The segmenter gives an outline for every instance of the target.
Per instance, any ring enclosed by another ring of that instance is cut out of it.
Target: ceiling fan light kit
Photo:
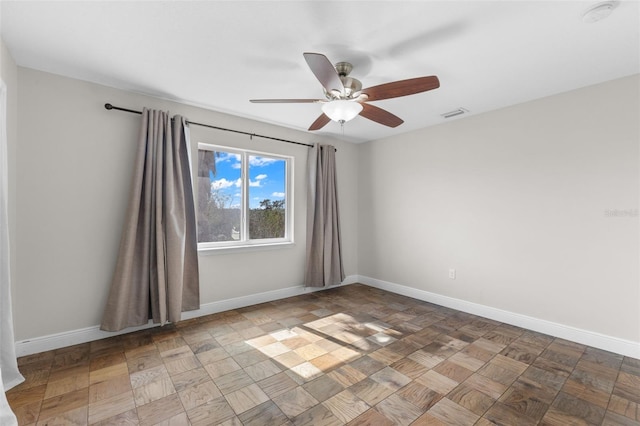
[[[331,121],[335,121],[343,124],[360,115],[372,121],[394,128],[403,123],[402,119],[383,109],[367,102],[406,96],[438,88],[440,84],[437,76],[421,77],[387,83],[363,89],[361,81],[349,76],[353,68],[352,64],[345,62],[339,62],[334,66],[325,55],[317,53],[304,53],[303,55],[309,67],[324,89],[325,99],[252,99],[251,103],[321,103],[323,113],[310,125],[309,130],[319,130]]]
[[[324,114],[328,116],[332,120],[341,123],[347,122],[355,118],[363,109],[362,104],[352,100],[342,100],[338,99],[323,104],[321,108]]]

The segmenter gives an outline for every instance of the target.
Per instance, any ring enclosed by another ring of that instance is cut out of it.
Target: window
[[[198,244],[200,249],[270,244],[292,242],[292,201],[291,180],[294,158],[200,143],[198,147]]]

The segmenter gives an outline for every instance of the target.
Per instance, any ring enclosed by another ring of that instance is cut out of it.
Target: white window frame
[[[243,249],[272,248],[294,244],[293,225],[294,202],[293,195],[293,183],[294,157],[278,154],[200,142],[197,150],[222,151],[240,155],[241,159],[242,198],[241,203],[241,239],[233,241],[207,242],[198,242],[198,252],[216,251],[230,249]],[[249,156],[263,156],[285,160],[285,234],[283,238],[256,239],[249,239],[249,222],[248,218],[249,208]],[[196,177],[198,172],[196,163]],[[199,200],[197,193],[195,199]],[[199,207],[196,201],[196,209]]]

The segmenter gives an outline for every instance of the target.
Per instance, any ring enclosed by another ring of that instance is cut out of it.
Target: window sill
[[[258,251],[292,248],[295,246],[295,242],[284,242],[260,244],[253,244],[232,246],[208,247],[198,248],[198,255],[202,255],[204,256],[216,254],[225,254]]]

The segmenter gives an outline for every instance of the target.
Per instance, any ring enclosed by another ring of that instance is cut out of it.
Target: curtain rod
[[[299,142],[283,139],[252,133],[236,130],[206,124],[189,121],[187,121],[187,124],[200,126],[225,131],[247,135],[251,137],[258,137],[272,140],[294,144],[301,145],[309,147],[313,147],[314,145]],[[142,111],[138,111],[130,109],[119,107],[114,106],[107,102],[104,106],[106,110],[118,110],[138,114],[142,114]]]

